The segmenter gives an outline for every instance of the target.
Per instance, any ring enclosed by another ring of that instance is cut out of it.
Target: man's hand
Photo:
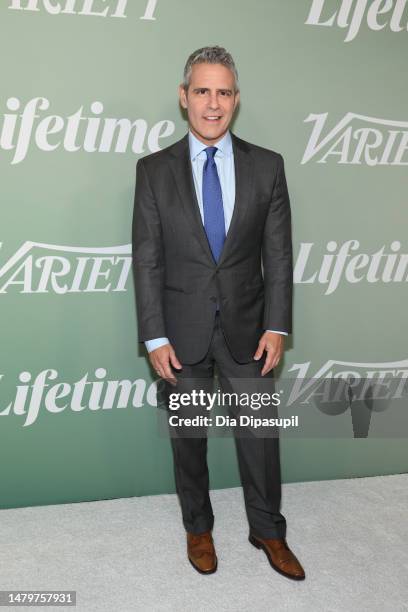
[[[254,359],[259,360],[262,356],[265,349],[267,351],[267,355],[261,374],[263,376],[277,366],[283,353],[284,345],[284,335],[277,333],[266,331],[260,339],[256,353],[254,355]]]
[[[178,360],[172,345],[168,343],[150,352],[149,357],[151,363],[157,374],[162,378],[175,386],[177,382],[177,378],[173,375],[170,364],[177,369],[182,369],[182,366]]]

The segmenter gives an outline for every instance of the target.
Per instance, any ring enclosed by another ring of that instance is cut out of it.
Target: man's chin
[[[222,138],[223,134],[224,135],[227,130],[224,126],[221,130],[219,126],[214,126],[213,129],[210,125],[210,130],[206,125],[206,128],[202,130],[198,131],[196,129],[196,133],[203,139],[210,141],[214,141],[214,142]]]

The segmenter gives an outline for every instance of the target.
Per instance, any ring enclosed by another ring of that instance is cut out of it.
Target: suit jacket
[[[187,134],[173,145],[138,160],[136,168],[136,183],[132,229],[132,255],[136,295],[139,341],[168,336],[181,363],[192,364],[201,360],[208,350],[212,334],[217,301],[219,305],[221,324],[227,344],[236,362],[245,363],[251,362],[264,329],[275,329],[291,333],[293,276],[290,203],[284,169],[284,159],[279,153],[249,143],[231,133],[234,156],[236,194],[233,215],[219,261],[214,260],[201,219],[194,186]]]

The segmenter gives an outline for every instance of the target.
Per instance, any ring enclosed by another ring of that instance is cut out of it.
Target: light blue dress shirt
[[[235,173],[232,140],[229,130],[218,142],[212,145],[218,147],[214,157],[221,186],[224,212],[225,230],[227,235],[230,224],[234,208],[235,196]],[[204,219],[202,193],[202,181],[204,164],[207,158],[205,151],[208,145],[203,143],[193,135],[190,129],[188,135],[189,143],[190,157],[192,164],[194,184],[201,217],[204,225]],[[150,352],[161,346],[169,343],[168,338],[163,337],[144,341],[149,353]],[[276,332],[287,336],[287,332],[276,331]]]

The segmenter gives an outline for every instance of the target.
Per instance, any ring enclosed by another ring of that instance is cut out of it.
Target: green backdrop
[[[1,320],[0,385],[0,507],[10,507],[130,496],[175,491],[169,441],[159,435],[156,419],[154,379],[137,338],[130,246],[136,160],[177,140],[188,130],[178,105],[177,91],[186,57],[196,48],[210,44],[224,45],[234,56],[240,77],[241,105],[232,129],[238,136],[283,154],[293,213],[295,269],[294,331],[278,374],[282,377],[331,377],[350,371],[363,378],[381,370],[402,378],[408,374],[406,310],[408,256],[406,252],[408,135],[406,62],[408,7],[401,1],[248,0],[149,0],[3,0],[0,9],[0,171],[0,298]],[[405,436],[354,438],[351,425],[348,435],[281,440],[283,478],[285,482],[394,473],[408,470]],[[232,438],[211,438],[209,458],[212,488],[239,485]]]

